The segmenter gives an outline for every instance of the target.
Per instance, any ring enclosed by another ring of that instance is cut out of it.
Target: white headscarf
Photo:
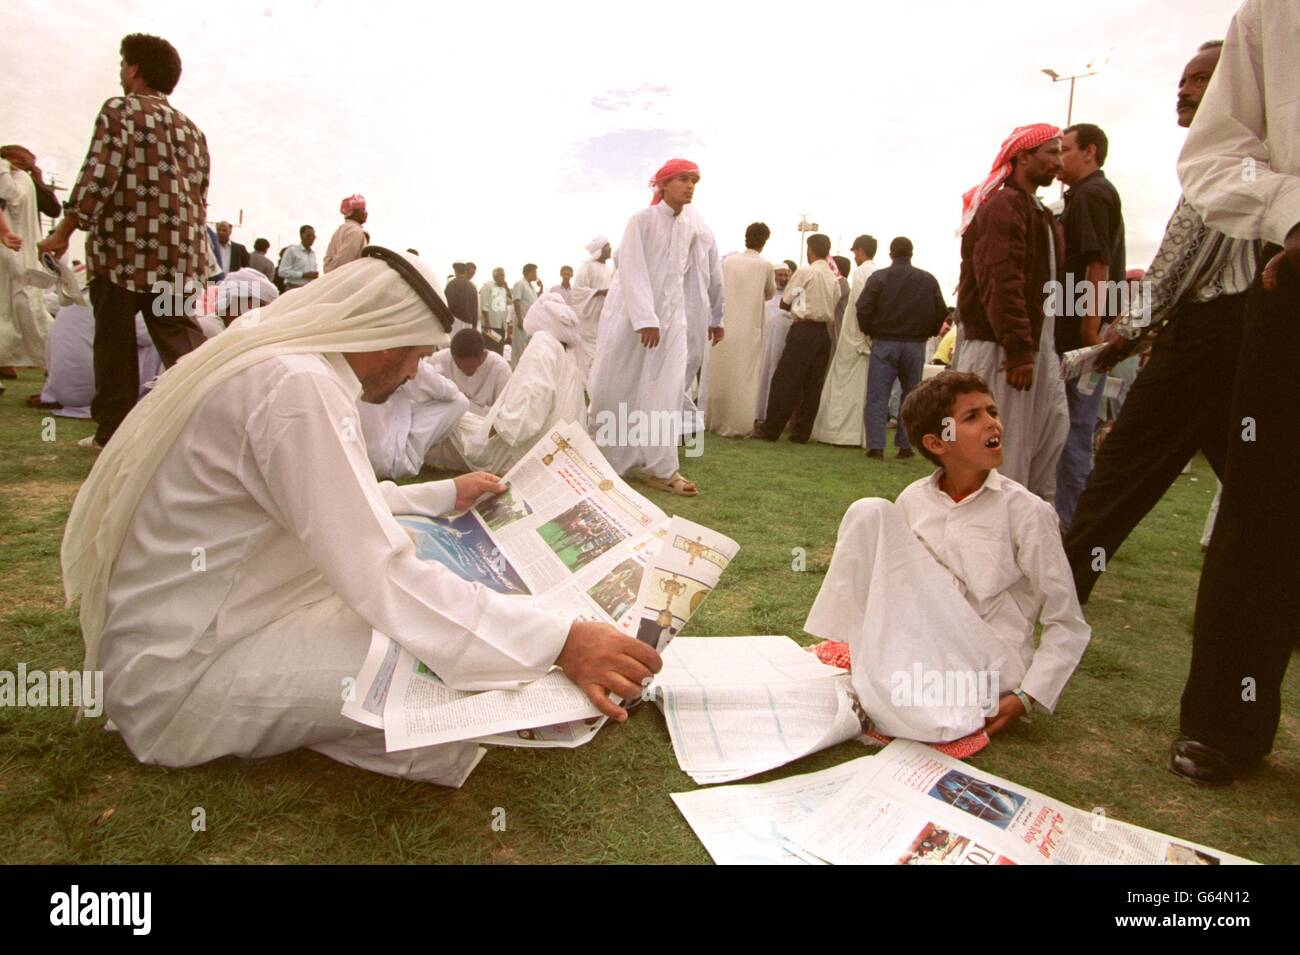
[[[347,264],[266,306],[246,313],[222,333],[185,356],[159,377],[157,386],[128,415],[98,459],[74,501],[64,535],[61,556],[67,602],[81,598],[80,620],[86,648],[85,669],[97,669],[99,643],[106,618],[109,578],[137,506],[155,471],[202,400],[224,381],[257,362],[288,354],[369,352],[404,346],[446,344],[449,338],[427,304],[393,266],[374,258],[362,258]],[[430,268],[417,257],[402,255],[440,294],[441,284]]]
[[[228,316],[232,303],[249,302],[254,294],[261,305],[268,305],[279,297],[279,292],[273,283],[260,271],[249,266],[227,274],[218,287],[216,302],[217,316]]]
[[[585,249],[592,258],[597,258],[605,246],[609,244],[609,238],[603,235],[598,235],[585,245]]]
[[[577,314],[564,300],[560,293],[548,292],[537,299],[530,307],[524,318],[524,330],[530,336],[542,331],[548,332],[565,345],[576,345],[582,342]]]

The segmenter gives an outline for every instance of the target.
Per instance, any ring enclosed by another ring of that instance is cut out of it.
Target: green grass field
[[[667,795],[696,788],[675,762],[662,718],[653,707],[641,707],[626,726],[609,726],[590,744],[572,752],[492,749],[461,791],[373,776],[306,751],[259,761],[225,759],[196,769],[170,770],[139,765],[102,720],[75,722],[69,709],[0,708],[0,861],[11,863],[377,863],[382,862],[697,863],[709,860]],[[1281,728],[1266,767],[1225,790],[1202,790],[1177,780],[1163,768],[1188,663],[1201,527],[1216,486],[1207,465],[1198,459],[1112,561],[1087,610],[1094,638],[1055,715],[1020,724],[972,760],[976,765],[1083,808],[1273,864],[1300,862],[1300,666],[1290,668]],[[690,501],[646,492],[665,508],[729,534],[741,544],[740,554],[687,630],[694,635],[785,634],[810,644],[801,626],[829,560],[839,519],[854,498],[894,495],[929,469],[923,461],[867,463],[859,451],[819,446],[770,445],[708,436],[701,459],[683,461],[683,469],[703,490]],[[38,373],[25,370],[0,401],[0,670],[79,668],[83,651],[75,615],[63,606],[58,557],[62,527],[92,457],[74,444],[92,425],[57,418],[55,441],[42,440],[46,413],[26,409],[23,401],[41,385]],[[761,781],[820,769],[863,754],[863,746],[849,742],[751,781]],[[806,571],[792,571],[792,548],[807,549]],[[505,810],[505,832],[492,831],[495,809]],[[191,822],[201,807],[207,830],[195,831]]]

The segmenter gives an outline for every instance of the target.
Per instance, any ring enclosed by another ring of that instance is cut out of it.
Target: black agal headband
[[[406,281],[433,313],[443,327],[444,331],[450,333],[453,325],[453,316],[445,302],[420,272],[401,254],[381,246],[369,245],[363,249],[361,256],[375,258],[389,265]]]

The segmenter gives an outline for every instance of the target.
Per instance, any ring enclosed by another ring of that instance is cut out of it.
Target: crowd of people
[[[876,268],[877,238],[860,234],[842,257],[825,234],[808,235],[804,263],[764,259],[769,227],[751,223],[741,252],[725,255],[694,202],[701,168],[674,158],[652,176],[650,205],[632,214],[617,245],[601,234],[587,242],[588,259],[547,292],[532,262],[511,285],[503,267],[478,287],[474,262],[455,262],[446,284],[420,255],[370,243],[364,196],[348,196],[321,264],[309,224],[272,267],[263,238],[248,252],[224,221],[209,230],[204,213],[210,161],[203,132],[167,101],[180,76],[180,57],[166,40],[135,34],[122,41],[122,95],[104,103],[86,161],[52,234],[34,233],[35,206],[50,199],[27,149],[4,147],[0,239],[27,271],[6,273],[3,364],[63,366],[39,349],[49,317],[25,278],[49,273],[34,254],[62,257],[75,230],[86,230],[90,308],[81,305],[78,349],[90,352],[93,446],[103,451],[76,499],[62,548],[67,593],[80,599],[88,667],[106,671],[108,712],[139,759],[175,766],[310,746],[353,765],[458,786],[478,758],[468,743],[389,755],[381,738],[338,714],[338,683],[358,672],[374,629],[390,635],[459,690],[516,686],[558,665],[615,719],[660,663],[655,650],[600,623],[560,620],[417,560],[393,513],[450,513],[504,488],[499,479],[552,425],[582,423],[616,471],[671,495],[701,493],[680,467],[706,429],[721,435],[860,447],[870,462],[884,458],[892,418],[898,458],[921,454],[938,469],[893,501],[859,500],[844,517],[828,575],[804,629],[849,644],[855,687],[868,719],[886,732],[934,742],[1003,729],[1029,710],[1052,711],[1090,639],[1081,604],[1124,540],[1198,450],[1222,479],[1222,498],[1200,581],[1190,675],[1168,767],[1194,782],[1224,784],[1268,754],[1279,721],[1281,684],[1300,620],[1297,498],[1276,488],[1298,464],[1283,374],[1300,326],[1300,147],[1284,110],[1298,92],[1286,38],[1300,28],[1300,7],[1279,4],[1288,29],[1264,31],[1261,0],[1245,0],[1226,37],[1198,49],[1178,82],[1178,123],[1191,127],[1177,169],[1184,191],[1152,264],[1131,297],[1121,197],[1103,171],[1111,144],[1098,124],[1024,125],[1007,135],[986,176],[962,197],[960,279],[952,308],[904,235],[889,241],[889,265]],[[943,706],[902,712],[888,700],[889,673],[912,666],[1000,672],[1004,691],[995,713]],[[1094,463],[1094,441],[1108,370],[1149,350]],[[393,485],[430,464],[467,473],[450,481]],[[173,306],[178,287],[211,281],[199,312]],[[1059,215],[1037,193],[1059,180],[1067,188]],[[1066,358],[1088,348],[1093,363],[1074,375]],[[204,574],[185,573],[196,547],[204,552]],[[162,370],[146,368],[140,353],[151,343]],[[80,289],[61,274],[59,294],[74,300]]]

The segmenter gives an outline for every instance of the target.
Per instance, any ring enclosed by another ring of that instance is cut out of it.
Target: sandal
[[[648,475],[645,478],[646,484],[652,488],[685,497],[697,496],[699,492],[697,487],[678,472],[667,480]],[[691,490],[686,490],[687,486]]]

